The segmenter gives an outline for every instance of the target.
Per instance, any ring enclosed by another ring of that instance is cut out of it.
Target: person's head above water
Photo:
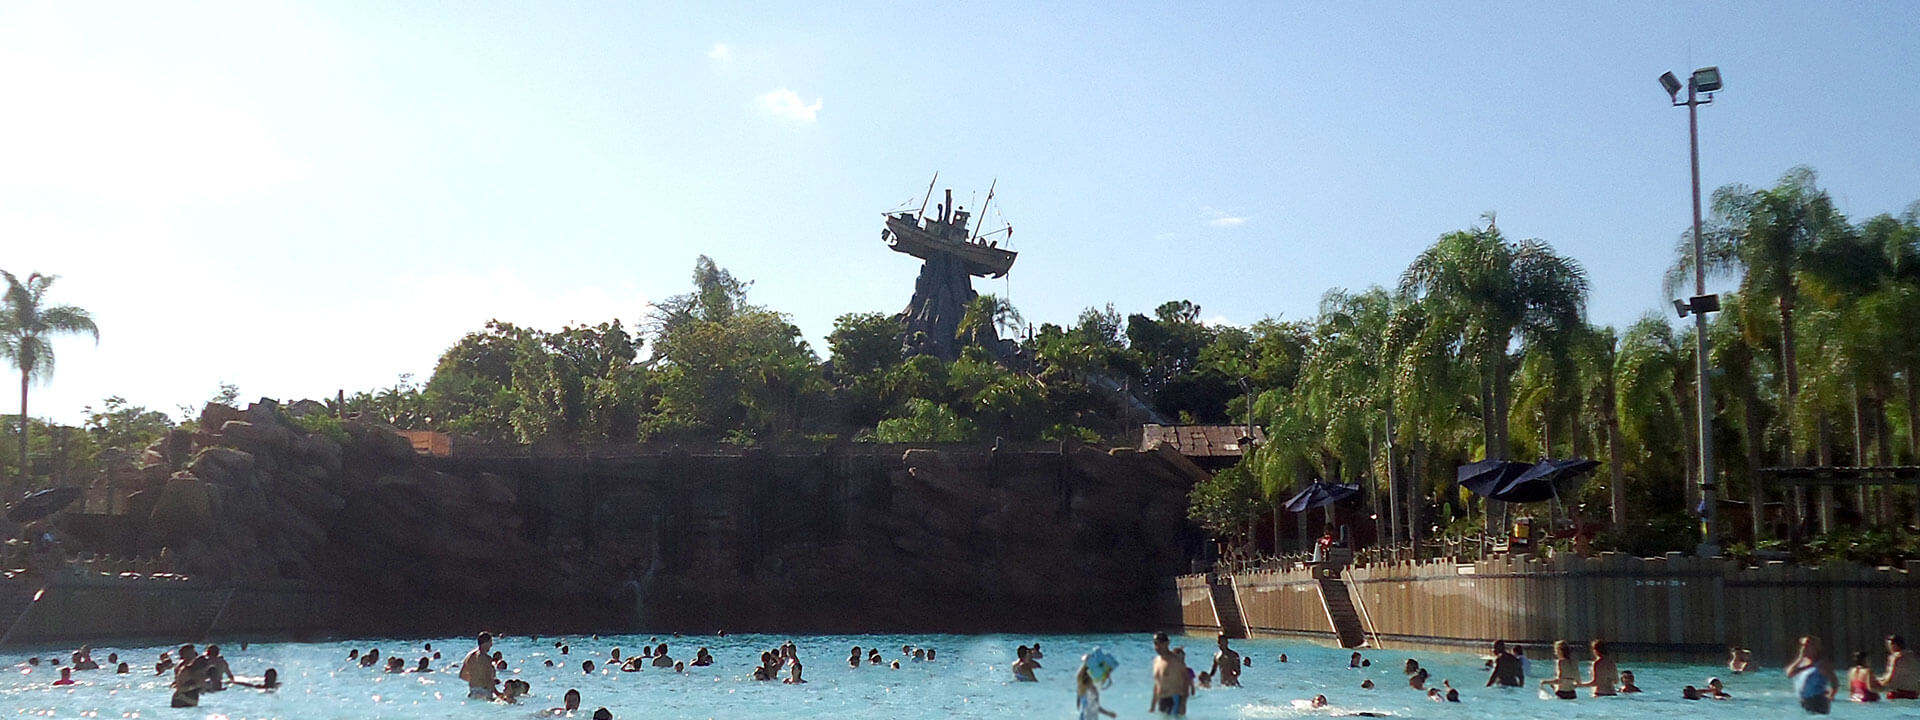
[[[605,707],[600,707],[595,710],[592,717],[592,720],[613,720],[613,714]]]
[[[482,632],[477,635],[476,641],[480,650],[483,654],[488,653],[493,641],[493,635],[489,632]]]
[[[576,689],[568,689],[563,696],[563,706],[566,711],[573,711],[579,709],[581,701],[581,693]]]

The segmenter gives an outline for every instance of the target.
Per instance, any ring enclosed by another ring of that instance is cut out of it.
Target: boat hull
[[[929,260],[939,256],[960,260],[970,275],[998,278],[1005,275],[1014,263],[1017,253],[985,244],[939,237],[921,227],[914,217],[887,216],[883,239],[894,251]]]

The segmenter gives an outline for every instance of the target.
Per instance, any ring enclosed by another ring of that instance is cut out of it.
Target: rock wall
[[[265,401],[240,410],[212,404],[202,413],[199,433],[178,433],[151,448],[140,471],[145,484],[128,499],[128,543],[138,548],[170,547],[178,570],[222,582],[303,581],[340,590],[351,632],[463,632],[476,625],[541,632],[645,627],[660,630],[958,631],[1134,629],[1152,624],[1158,582],[1183,570],[1185,545],[1195,542],[1184,520],[1185,493],[1205,473],[1172,451],[1141,452],[1062,446],[1010,449],[842,445],[781,450],[642,446],[611,455],[539,456],[524,448],[494,456],[416,457],[405,440],[377,427],[348,422],[329,432],[303,431],[293,412]]]

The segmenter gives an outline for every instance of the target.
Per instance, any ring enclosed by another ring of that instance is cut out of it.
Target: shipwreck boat
[[[970,275],[997,278],[1005,275],[1014,263],[1018,253],[998,246],[1001,242],[990,237],[1003,233],[1010,237],[1011,226],[982,237],[976,229],[969,229],[970,213],[952,205],[952,190],[946,190],[946,203],[937,206],[936,214],[930,217],[925,214],[925,201],[919,213],[902,212],[886,215],[882,238],[892,250],[927,260],[945,257],[959,260]],[[988,203],[993,198],[990,189]]]

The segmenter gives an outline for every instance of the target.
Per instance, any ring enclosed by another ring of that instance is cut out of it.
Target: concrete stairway
[[[1346,585],[1337,575],[1331,577],[1323,573],[1318,579],[1321,597],[1331,626],[1342,648],[1358,648],[1366,643],[1366,635],[1363,624],[1355,607]]]
[[[1218,581],[1209,584],[1212,604],[1217,623],[1227,638],[1248,638],[1248,631],[1238,603],[1231,579],[1227,578],[1224,582]]]

